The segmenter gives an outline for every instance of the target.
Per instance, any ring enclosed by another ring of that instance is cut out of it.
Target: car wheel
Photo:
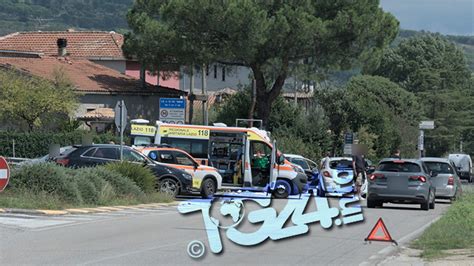
[[[201,187],[201,196],[204,198],[208,198],[212,197],[215,193],[217,188],[215,182],[210,178],[208,178],[204,180]]]
[[[288,182],[283,180],[277,180],[275,185],[275,189],[273,190],[273,194],[275,198],[279,198],[279,199],[283,198],[287,198],[290,194],[290,186]]]
[[[421,208],[422,210],[426,210],[426,211],[430,209],[430,203],[431,205],[430,201],[431,197],[431,191],[428,196],[428,198],[425,202],[421,203]]]
[[[429,205],[429,209],[435,209],[435,198],[433,197],[432,201]]]
[[[376,207],[383,207],[383,201],[379,201],[377,202],[376,203]]]
[[[169,194],[175,197],[179,194],[179,186],[178,182],[174,179],[170,178],[165,178],[159,181],[158,190],[160,192]]]
[[[377,202],[372,200],[367,199],[367,208],[375,208],[377,206]]]

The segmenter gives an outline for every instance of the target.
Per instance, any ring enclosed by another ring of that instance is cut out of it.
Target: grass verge
[[[422,250],[421,257],[428,259],[443,257],[450,255],[448,251],[454,249],[469,249],[474,248],[474,188],[465,188],[462,197],[457,201],[453,203],[448,210],[438,221],[434,223],[423,233],[421,237],[412,243],[412,247],[418,249]]]
[[[129,197],[115,198],[100,204],[76,204],[63,200],[58,196],[49,194],[44,192],[32,193],[27,190],[15,190],[17,191],[6,190],[0,194],[0,208],[38,209],[57,210],[71,208],[94,207],[102,206],[133,205],[147,203],[166,203],[171,202],[174,200],[172,196],[160,192],[146,194],[136,197]]]

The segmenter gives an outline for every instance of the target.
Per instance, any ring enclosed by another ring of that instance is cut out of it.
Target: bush
[[[135,182],[136,185],[142,189],[146,193],[152,193],[155,189],[155,183],[156,178],[151,169],[142,165],[128,162],[118,162],[114,163],[111,163],[104,166],[107,170],[113,171],[121,175],[126,177]]]
[[[19,168],[15,168],[12,170],[12,174],[9,185],[14,189],[26,189],[34,193],[44,192],[52,195],[56,195],[67,202],[75,203],[79,203],[83,202],[80,192],[76,183],[71,176],[71,169],[67,169],[61,166],[51,163],[39,163],[41,164],[25,165]]]
[[[101,166],[94,169],[98,176],[100,176],[104,180],[108,182],[113,188],[116,194],[123,196],[141,196],[145,193],[130,179],[114,171],[108,170],[105,166]]]
[[[50,144],[58,144],[61,146],[68,146],[82,143],[82,137],[90,132],[78,131],[63,133],[49,133],[39,132],[21,133],[0,131],[0,155],[9,157],[13,157],[13,141],[15,141],[15,157],[33,158],[43,156],[48,154]],[[98,135],[92,135],[94,143],[107,143],[112,140],[119,144],[120,141],[118,137],[110,133],[105,133]]]

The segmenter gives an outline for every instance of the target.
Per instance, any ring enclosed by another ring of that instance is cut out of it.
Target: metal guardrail
[[[32,160],[28,158],[9,157],[5,157],[5,158],[8,163],[8,164],[13,165],[17,165],[22,162]]]

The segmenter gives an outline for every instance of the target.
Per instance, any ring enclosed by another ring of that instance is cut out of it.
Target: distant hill
[[[70,28],[78,29],[109,30],[121,31],[127,28],[126,15],[127,11],[131,6],[134,0],[34,0],[0,0],[0,36],[19,31],[56,30],[64,30]]]

